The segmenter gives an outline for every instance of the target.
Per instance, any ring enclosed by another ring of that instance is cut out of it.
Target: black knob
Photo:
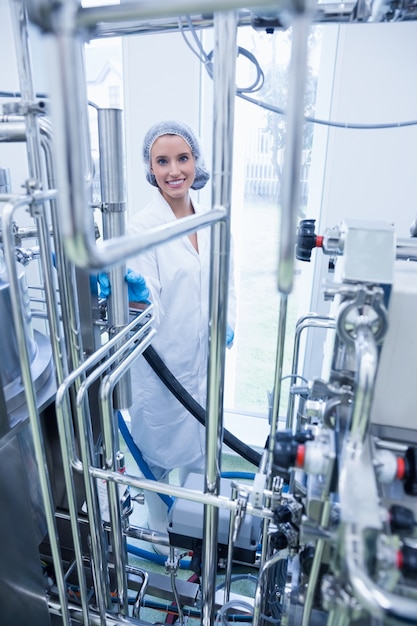
[[[417,576],[417,549],[409,545],[404,545],[401,550],[402,556],[402,562],[401,569],[405,576],[411,578],[415,579]]]
[[[416,449],[413,447],[409,447],[406,452],[405,457],[405,466],[404,489],[405,493],[409,495],[417,495],[417,458]]]
[[[412,531],[415,525],[415,521],[414,514],[412,510],[400,505],[392,505],[389,512],[390,514],[390,527],[393,532],[402,531]]]
[[[312,249],[316,247],[315,220],[313,219],[305,219],[300,222],[297,232],[297,238],[295,255],[298,260],[310,262]]]
[[[291,522],[292,517],[292,513],[290,507],[287,505],[280,505],[274,512],[274,516],[273,518],[276,525],[287,522]]]

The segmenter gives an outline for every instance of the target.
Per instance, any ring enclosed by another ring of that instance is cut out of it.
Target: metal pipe
[[[2,212],[2,221],[4,232],[4,251],[10,286],[10,294],[14,325],[17,339],[22,378],[31,428],[35,455],[38,467],[39,477],[52,556],[61,608],[61,617],[65,626],[70,626],[70,621],[60,548],[54,514],[54,506],[45,454],[41,423],[36,401],[36,393],[33,382],[30,365],[29,351],[26,341],[26,335],[24,331],[23,307],[20,298],[20,292],[14,252],[13,215],[16,210],[32,203],[48,201],[53,194],[46,192],[37,192],[32,196],[25,196],[19,197],[5,205]]]
[[[68,361],[69,370],[78,367],[83,358],[83,353],[78,306],[78,295],[75,287],[76,283],[74,265],[70,263],[64,254],[57,207],[56,197],[52,197],[50,201],[52,232],[55,244],[54,249],[57,267],[63,269],[57,273],[57,278],[60,297],[60,306],[63,332],[68,353],[64,362]],[[50,190],[54,189],[56,181],[54,161],[52,154],[53,130],[49,120],[43,117],[39,119],[40,133],[40,142],[44,153],[47,182],[46,187]],[[0,120],[0,141],[5,140],[12,142],[25,142],[27,134],[25,124],[21,116],[2,116]],[[17,237],[27,237],[37,235],[37,227],[18,228]],[[57,374],[58,384],[63,381]],[[53,340],[57,333],[51,333]]]
[[[43,273],[47,282],[46,290],[48,295],[49,303],[47,316],[51,329],[50,333],[54,354],[62,352],[66,347],[70,347],[69,353],[66,357],[63,353],[59,359],[55,358],[56,374],[59,385],[66,375],[62,371],[62,367],[68,363],[69,367],[77,367],[82,358],[82,351],[77,304],[77,294],[75,288],[74,266],[68,262],[63,253],[62,243],[60,239],[59,220],[57,216],[56,196],[50,198],[52,227],[55,243],[55,255],[58,268],[64,268],[64,271],[58,272],[57,277],[59,289],[63,333],[67,341],[62,341],[58,312],[54,296],[53,278],[50,274],[50,249],[48,237],[47,251],[43,263]],[[50,190],[54,189],[55,185],[54,164],[52,156],[52,128],[50,122],[43,117],[39,122],[40,128],[40,143],[44,153],[47,181],[46,187]],[[27,134],[26,126],[20,116],[11,116],[0,119],[0,137],[7,136],[9,142],[26,142]],[[38,236],[39,224],[35,227],[18,228],[17,236],[22,237]],[[46,230],[44,236],[46,241]]]
[[[314,313],[310,313],[298,319],[295,330],[291,376],[292,380],[295,380],[298,372],[299,354],[300,350],[301,334],[306,328],[314,328],[335,329],[335,321],[334,317],[327,316]],[[294,395],[290,394],[288,403],[287,414],[286,428],[293,430],[294,426],[294,403],[295,405]]]
[[[122,20],[108,22],[104,19],[90,26],[89,31],[90,38],[119,37],[144,34],[158,34],[178,31],[178,18],[169,16],[165,17],[141,20],[137,18],[131,18],[126,23]],[[356,23],[365,24],[370,22],[354,16],[353,12],[356,6],[355,2],[336,3],[320,3],[318,8],[312,16],[314,23]],[[189,15],[194,29],[204,29],[213,27],[213,16],[207,12],[202,14],[193,14]],[[250,11],[236,7],[239,11],[238,26],[253,26],[258,15],[252,2],[252,7],[256,11]],[[402,19],[416,19],[412,6],[402,8],[403,14]],[[272,10],[276,9],[277,19],[280,11],[289,7],[281,6],[277,8],[275,3],[270,3]],[[268,7],[268,2],[264,2],[263,8]],[[188,25],[184,24],[183,29],[189,29]],[[224,9],[228,8],[223,4]]]
[[[126,7],[116,10],[114,6],[109,10],[108,6],[81,9],[78,16],[78,22],[82,29],[87,24],[89,38],[117,37],[130,35],[163,33],[178,30],[178,20],[175,15],[190,15],[194,29],[211,28],[213,24],[212,12],[218,10],[227,10],[234,9],[240,12],[238,26],[252,26],[253,16],[257,16],[256,8],[257,2],[251,2],[251,7],[254,11],[242,10],[239,2],[235,3],[227,2],[217,6],[212,2],[197,6],[203,13],[195,14],[197,2],[191,4],[161,5],[158,15],[163,11],[163,17],[155,17],[156,13],[154,6],[135,5],[132,9]],[[357,2],[347,2],[339,4],[330,2],[319,4],[319,8],[313,14],[314,23],[357,23],[364,24],[372,22],[353,14]],[[275,9],[278,18],[280,11],[292,10],[289,2],[276,3],[266,0],[259,3],[262,16],[262,9],[270,7],[270,13]],[[406,20],[412,20],[417,19],[411,3],[409,7],[403,7],[401,19]],[[46,30],[50,28],[50,24],[43,19],[45,14],[32,17]]]
[[[367,573],[367,568],[365,540],[360,534],[362,530],[352,523],[345,526],[344,534],[344,557],[348,572],[349,582],[355,596],[363,607],[374,617],[381,620],[381,623],[400,624],[417,624],[416,600],[413,598],[394,594],[378,586]]]
[[[54,243],[54,249],[57,268],[57,278],[60,300],[60,307],[63,331],[67,353],[69,371],[78,367],[84,358],[81,332],[75,271],[74,266],[65,255],[60,227],[60,219],[57,200],[53,198],[50,204]],[[56,182],[55,166],[52,152],[53,136],[53,129],[49,120],[43,119],[40,121],[41,143],[44,153],[49,188],[55,188]],[[59,384],[63,381],[58,379]]]
[[[56,371],[58,385],[60,385],[68,374],[70,366],[76,367],[81,362],[82,356],[81,336],[79,332],[79,320],[75,285],[73,265],[68,262],[63,253],[62,244],[60,240],[56,196],[50,201],[50,211],[55,243],[55,257],[58,268],[66,267],[67,271],[58,271],[57,278],[60,296],[61,317],[63,321],[62,327],[59,322],[59,315],[55,295],[54,283],[50,284],[46,283],[45,293],[47,302],[49,302],[48,311],[53,311],[52,316],[49,312],[52,345],[61,352],[55,360],[57,364]],[[81,607],[86,620],[89,619],[89,607],[86,578],[82,555],[81,535],[78,523],[78,507],[72,467],[69,462],[68,445],[71,436],[70,431],[72,427],[72,414],[71,407],[68,401],[66,408],[67,420],[57,418],[61,455],[63,459],[63,468],[70,519],[77,573]],[[52,157],[52,129],[48,120],[43,120],[40,124],[40,139],[44,154],[48,187],[53,187],[55,183],[54,164]],[[44,254],[43,263],[50,267],[51,251],[49,233],[45,232],[41,246],[41,250]],[[71,355],[67,355],[67,345]],[[44,276],[48,277],[49,269]]]
[[[239,11],[242,7],[242,0],[178,0],[174,2],[170,0],[159,0],[157,4],[151,0],[143,0],[139,2],[132,2],[115,5],[95,7],[85,7],[77,12],[77,27],[94,29],[95,25],[101,22],[117,23],[140,19],[165,18],[171,18],[178,15],[206,14],[211,15],[217,12]],[[284,1],[280,3],[263,0],[252,0],[251,8],[271,6],[278,10],[284,8],[289,8],[289,2]]]
[[[224,206],[226,213],[226,220],[214,226],[211,235],[209,346],[207,389],[205,492],[211,494],[218,495],[220,488],[222,436],[223,432],[223,400],[228,293],[230,256],[230,219],[234,121],[237,18],[234,12],[228,13],[215,13],[214,18],[214,62],[213,139],[212,190],[213,206]],[[207,626],[213,623],[214,616],[217,562],[213,549],[218,540],[218,508],[205,506],[204,510],[202,596],[202,623]]]
[[[115,416],[112,401],[114,387],[138,357],[150,343],[155,333],[150,332],[142,338],[141,343],[136,343],[134,348],[126,358],[118,364],[112,372],[104,377],[101,383],[99,395],[101,404],[104,447],[104,463],[107,468],[117,471],[117,452],[119,448],[117,420]],[[112,481],[108,485],[108,492],[113,554],[117,580],[119,605],[122,615],[128,615],[127,579],[126,574],[127,555],[126,546],[123,535],[121,521],[122,514],[117,486]]]
[[[56,408],[57,416],[64,416],[63,406],[68,398],[68,393],[72,385],[79,379],[83,378],[86,372],[91,370],[101,361],[108,358],[109,352],[121,338],[121,335],[125,335],[130,334],[133,329],[153,311],[152,304],[128,325],[118,336],[110,340],[87,359],[76,369],[72,371],[59,387],[56,394]],[[75,452],[74,438],[72,436],[71,443],[72,441],[70,460],[73,467],[80,472],[82,471],[82,465]],[[133,334],[125,345],[126,349],[130,346],[132,342],[136,340],[137,336]],[[146,323],[148,328],[153,322],[154,318],[151,314],[149,319]]]
[[[292,41],[289,80],[287,112],[287,128],[283,167],[282,206],[280,224],[280,232],[278,270],[278,290],[284,294],[288,294],[292,291],[294,270],[297,221],[300,193],[300,177],[304,122],[304,99],[308,51],[308,33],[311,22],[311,16],[308,4],[309,0],[300,0],[292,20],[293,37]]]
[[[350,430],[352,438],[356,440],[364,441],[367,431],[369,423],[377,369],[378,358],[375,339],[373,334],[369,327],[360,321],[357,330],[357,336],[355,340],[355,352],[357,365],[355,391]]]
[[[162,18],[143,20],[130,20],[126,23],[108,23],[101,21],[94,26],[91,34],[92,38],[115,37],[143,34],[158,34],[179,31],[179,21],[183,18],[182,17]],[[213,15],[205,14],[198,15],[197,14],[187,15],[188,20],[181,24],[181,28],[185,31],[189,30],[192,24],[192,29],[201,30],[213,27]],[[238,26],[250,26],[252,22],[252,15],[248,10],[244,10],[239,11]]]
[[[104,617],[105,608],[110,608],[111,603],[108,574],[106,567],[106,552],[97,491],[97,484],[90,480],[89,468],[94,464],[94,449],[91,422],[85,417],[85,413],[88,409],[88,403],[87,392],[92,384],[110,367],[121,357],[123,352],[138,340],[139,336],[147,332],[145,347],[149,344],[156,331],[153,329],[149,330],[147,326],[142,327],[123,345],[110,356],[105,362],[100,364],[82,383],[77,394],[76,411],[80,442],[81,455],[86,493],[87,511],[91,528],[95,528],[96,532],[92,534],[92,545],[94,560],[96,565],[95,580],[102,603],[101,609]],[[120,339],[117,335],[114,340]],[[112,523],[115,521],[111,516]]]
[[[61,359],[55,361],[57,379],[59,385],[66,375],[60,370],[67,365],[69,369],[77,367],[82,360],[83,356],[79,317],[77,303],[78,299],[77,292],[75,288],[76,282],[74,266],[64,255],[58,215],[56,197],[51,197],[50,204],[53,237],[55,244],[54,248],[56,263],[58,269],[57,278],[60,297],[60,305],[62,321],[62,332],[65,338],[63,343],[57,311],[54,322],[50,316],[56,305],[48,307],[48,318],[51,330],[50,336],[52,344],[58,344],[59,348],[55,347],[54,352],[68,350],[68,355],[62,354]],[[53,135],[51,123],[45,118],[41,118],[39,122],[40,132],[40,144],[44,153],[47,180],[45,187],[51,190],[55,188],[55,176],[54,161],[52,155],[52,145]],[[0,137],[4,140],[12,142],[21,142],[26,141],[27,134],[26,127],[21,116],[4,116],[0,121]],[[50,248],[48,243],[48,252],[43,263],[43,272],[48,282],[53,281],[52,277],[48,278],[50,271]],[[18,236],[29,236],[38,229],[27,227],[18,230]]]
[[[230,599],[231,582],[233,562],[234,536],[234,530],[237,510],[230,513],[229,523],[228,540],[228,545],[227,560],[225,577],[224,594],[224,603],[226,604]],[[238,489],[236,485],[232,483],[231,498],[234,502],[238,497]]]
[[[280,301],[277,335],[277,346],[275,364],[273,392],[273,403],[272,407],[270,428],[268,442],[268,456],[266,462],[267,475],[266,484],[267,488],[271,490],[272,482],[272,475],[270,471],[271,462],[275,445],[276,433],[278,426],[282,379],[286,327],[288,298],[285,294],[281,294]],[[261,559],[261,563],[266,562],[269,545],[267,540],[269,520],[264,518],[263,527],[263,534],[264,540],[262,544]]]
[[[123,127],[123,112],[118,109],[98,109],[98,122],[100,157],[100,172],[103,228],[103,238],[106,240],[125,235],[126,207],[125,158]],[[107,303],[107,312],[110,336],[116,335],[129,321],[128,292],[127,284],[124,279],[126,272],[126,263],[110,270],[111,293]],[[130,373],[119,382],[115,391],[114,404],[115,409],[130,408],[132,401],[130,379]]]
[[[9,120],[4,121],[4,119],[0,118],[0,142],[21,142],[26,141],[26,126],[24,122],[25,121],[10,123]]]
[[[51,342],[54,359],[56,378],[59,384],[63,381],[68,372],[68,360],[66,356],[66,348],[63,339],[53,281],[50,270],[51,265],[50,261],[51,255],[50,238],[46,222],[42,212],[38,212],[36,218],[43,268],[48,268],[44,275],[44,283]],[[73,534],[74,552],[76,560],[80,601],[85,621],[89,619],[87,585],[82,558],[81,537],[77,523],[78,511],[73,476],[70,465],[67,466],[64,461],[63,466],[64,478],[66,486],[67,498],[71,521],[71,526]],[[62,455],[65,456],[65,429],[59,428],[59,439]]]
[[[75,442],[72,420],[72,412],[68,394],[72,385],[78,381],[99,362],[105,358],[121,336],[112,339],[98,350],[88,359],[68,376],[58,389],[56,396],[56,412],[59,430],[62,437],[61,446],[64,466],[71,467],[80,472],[84,471],[84,475],[86,491],[87,509],[91,528],[97,528],[97,532],[93,533],[92,546],[93,554],[92,565],[95,576],[97,599],[100,612],[104,616],[106,603],[105,599],[107,591],[106,578],[103,574],[103,560],[97,535],[101,529],[95,524],[98,514],[94,502],[94,495],[91,490],[88,469],[88,462],[93,458],[90,420],[85,419],[79,428],[80,440],[80,446],[83,462],[78,459],[75,452]],[[127,326],[121,334],[128,334],[146,314],[142,314]],[[77,547],[78,537],[78,529],[76,525],[77,515],[71,521],[75,547]],[[143,326],[138,332],[133,334],[125,344],[126,350],[143,331]],[[75,503],[75,495],[72,489],[68,489],[68,496],[71,505],[71,498]],[[154,321],[151,315],[145,329]],[[153,309],[149,306],[148,311]],[[81,418],[85,416],[85,411]]]
[[[327,544],[327,538],[321,537],[315,542],[314,555],[304,602],[301,626],[308,626],[311,622],[312,610],[321,568],[324,551]],[[328,528],[332,507],[327,492],[320,499],[323,505],[320,517],[320,528]]]
[[[34,178],[39,188],[42,177],[42,172],[39,145],[40,147],[40,138],[38,120],[38,114],[33,109],[32,105],[35,99],[35,91],[33,85],[31,62],[29,44],[29,31],[26,10],[21,0],[13,0],[10,4],[13,31],[17,56],[17,67],[22,101],[24,105],[27,105],[27,112],[25,116],[26,139],[29,171],[29,176]]]
[[[417,260],[417,238],[397,238],[396,245],[396,259]]]
[[[68,361],[65,348],[68,343],[64,343],[62,335],[54,284],[50,269],[51,250],[49,230],[44,217],[44,207],[40,205],[36,213],[35,220],[37,225],[35,229],[24,229],[28,236],[34,230],[39,238],[45,285],[45,302],[47,306],[47,317],[49,324],[52,351],[54,359],[55,373],[58,384],[61,384],[68,372]],[[81,606],[85,621],[88,621],[88,604],[86,580],[82,559],[81,539],[77,521],[78,513],[74,482],[70,464],[66,462],[67,456],[66,445],[68,424],[58,418],[57,422],[60,439],[61,454],[63,458],[63,469],[67,495],[77,572]],[[48,188],[53,187],[54,178],[53,161],[51,157],[51,128],[49,122],[44,119],[40,122],[40,144],[44,151]],[[0,132],[7,130],[8,141],[18,142],[27,140],[27,125],[15,120],[0,123]],[[67,288],[63,289],[63,283],[67,286],[69,273],[61,272],[58,276],[58,281],[61,285],[61,312],[63,319],[67,319],[65,304],[66,300],[75,302],[75,298],[64,298]],[[58,222],[56,218],[56,192],[51,192],[49,196],[53,229],[57,239],[59,233]],[[74,329],[74,323],[63,324],[64,334],[67,329]],[[67,414],[71,415],[71,408],[67,406]],[[57,254],[58,245],[55,249]]]
[[[132,617],[139,619],[140,615],[140,610],[144,596],[145,596],[146,591],[149,581],[149,575],[147,572],[134,568],[134,573],[138,576],[142,577],[142,584],[140,588],[137,593],[137,596],[134,603],[132,610]]]
[[[35,99],[29,44],[29,31],[26,10],[21,0],[14,0],[11,4],[11,14],[18,57],[17,64],[22,102],[28,107],[25,115],[26,143],[30,179],[27,184],[30,192],[42,187],[43,173],[41,162],[40,135],[38,112],[34,110],[33,103]],[[52,346],[56,375],[59,382],[64,378],[67,361],[62,337],[51,267],[51,251],[49,233],[44,217],[43,204],[41,210],[33,215],[39,231],[38,235],[41,243],[41,263],[45,287],[45,293]]]
[[[271,455],[275,445],[275,435],[278,428],[279,412],[281,394],[284,353],[286,326],[288,307],[288,299],[286,295],[281,294],[280,301],[277,336],[277,345],[274,380],[274,392],[269,443],[268,449]]]
[[[92,466],[90,468],[90,475],[96,478],[107,481],[113,481],[118,484],[168,495],[190,501],[204,504],[230,511],[234,511],[241,506],[240,501],[232,502],[230,499],[223,496],[217,496],[174,485],[143,478],[102,469]],[[263,508],[255,507],[248,501],[247,508],[247,515],[272,519],[274,515],[269,508]]]
[[[124,532],[127,537],[129,537],[159,545],[170,546],[169,538],[167,533],[152,530],[148,528],[137,527],[130,525]]]
[[[110,612],[106,614],[104,625],[107,626],[138,626],[138,619],[125,617],[118,615],[111,615]],[[72,626],[76,622],[85,625],[80,607],[77,604],[69,603],[69,611],[72,622],[71,621]],[[91,611],[88,624],[90,626],[103,626],[103,622],[100,614],[93,608]],[[48,598],[48,607],[50,615],[55,615],[62,618],[61,610],[59,604],[51,598]]]

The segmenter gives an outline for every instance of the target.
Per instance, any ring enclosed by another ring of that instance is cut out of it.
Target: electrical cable
[[[189,393],[179,382],[165,364],[152,346],[148,346],[143,353],[145,359],[164,384],[186,409],[204,426],[206,425],[206,411]],[[224,429],[223,434],[223,440],[226,445],[245,459],[257,467],[259,466],[261,459],[261,454],[252,449],[241,441],[228,430]]]
[[[304,116],[304,121],[320,125],[338,128],[358,130],[380,130],[385,129],[400,128],[417,125],[417,120],[412,120],[401,122],[370,124],[366,124],[347,122],[337,122],[329,120],[325,120],[309,116]],[[285,109],[280,108],[262,101],[250,97],[242,93],[238,93],[239,97],[243,98],[249,102],[274,113],[285,116],[286,112]]]
[[[245,88],[236,87],[236,95],[241,98],[255,105],[282,116],[286,115],[285,109],[276,106],[263,101],[254,99],[247,95],[247,93],[252,93],[259,90],[263,86],[264,80],[264,75],[259,63],[255,56],[244,48],[238,47],[238,54],[244,56],[254,64],[257,74],[257,78],[252,86]],[[362,130],[381,130],[407,127],[417,125],[417,120],[410,120],[402,122],[390,122],[386,123],[370,124],[347,122],[337,122],[330,120],[326,120],[309,116],[304,116],[305,122],[343,129]],[[185,35],[181,19],[179,19],[179,29],[185,42],[190,49],[204,65],[211,79],[213,79],[213,62],[212,62],[214,51],[206,53],[195,31],[195,28],[189,15],[187,18],[187,23],[198,49],[198,51],[193,47]]]

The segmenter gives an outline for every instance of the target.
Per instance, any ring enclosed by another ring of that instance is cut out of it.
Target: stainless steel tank
[[[22,408],[25,403],[25,396],[22,381],[22,373],[19,355],[19,347],[13,319],[10,287],[4,263],[0,259],[0,318],[1,322],[0,343],[0,375],[9,416],[17,410]],[[41,389],[52,372],[51,350],[49,340],[40,333],[33,330],[29,298],[24,267],[17,262],[18,278],[20,293],[20,299],[23,309],[24,332],[27,344],[31,370],[36,390]]]

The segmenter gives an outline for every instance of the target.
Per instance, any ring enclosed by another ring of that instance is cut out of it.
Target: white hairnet
[[[210,175],[205,166],[200,144],[199,140],[193,131],[189,126],[182,122],[173,120],[159,122],[153,125],[148,131],[145,136],[143,146],[143,155],[146,171],[146,178],[151,185],[158,187],[155,177],[151,171],[151,160],[150,155],[152,146],[156,139],[164,135],[177,135],[183,138],[189,146],[194,157],[195,161],[195,178],[191,188],[197,190],[202,188],[206,184],[210,177]]]

